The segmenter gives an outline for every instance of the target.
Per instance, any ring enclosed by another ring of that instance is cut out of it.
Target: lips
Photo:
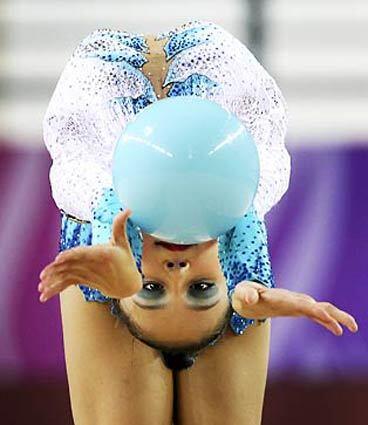
[[[167,249],[171,251],[183,251],[193,246],[194,245],[182,245],[170,243],[164,242],[156,242],[156,244],[162,246]]]

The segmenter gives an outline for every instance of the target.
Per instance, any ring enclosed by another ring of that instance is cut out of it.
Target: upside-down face
[[[222,322],[229,307],[226,282],[218,260],[218,246],[217,239],[194,245],[178,247],[167,245],[148,234],[143,233],[142,269],[144,277],[143,289],[132,296],[121,300],[120,305],[124,312],[136,324],[147,339],[166,345],[177,347],[196,343],[216,330]]]

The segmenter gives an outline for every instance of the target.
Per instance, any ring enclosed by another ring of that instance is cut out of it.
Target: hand
[[[309,295],[278,288],[268,288],[261,284],[249,281],[244,281],[237,285],[233,294],[232,303],[234,310],[243,317],[258,319],[267,317],[290,316],[302,316],[307,317],[331,331],[335,335],[339,336],[343,334],[343,330],[339,323],[343,324],[352,332],[357,332],[358,326],[354,318],[350,315],[328,302],[318,302]]]
[[[44,302],[71,285],[84,284],[99,290],[106,296],[114,298],[123,298],[138,292],[142,287],[142,278],[137,268],[127,235],[126,228],[127,220],[132,211],[127,209],[115,216],[112,229],[112,236],[109,243],[90,246],[79,246],[64,251],[58,254],[53,262],[46,266],[40,274],[41,281],[37,288],[41,292],[40,301]]]

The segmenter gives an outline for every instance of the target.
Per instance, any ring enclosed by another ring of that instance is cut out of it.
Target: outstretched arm
[[[232,305],[235,311],[241,316],[250,318],[259,319],[267,317],[292,316],[297,317],[304,316],[325,327],[333,333],[338,336],[342,335],[343,331],[340,323],[345,326],[352,332],[357,332],[358,326],[353,316],[340,309],[328,302],[319,302],[309,295],[278,288],[268,288],[264,285],[249,281],[244,281],[237,285],[232,296]]]

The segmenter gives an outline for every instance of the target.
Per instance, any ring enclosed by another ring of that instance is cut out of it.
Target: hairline
[[[160,351],[174,353],[193,352],[197,352],[205,348],[209,345],[213,345],[219,341],[229,328],[230,319],[233,311],[231,303],[229,303],[224,315],[220,318],[219,322],[213,331],[211,331],[210,335],[206,335],[197,343],[180,346],[170,346],[170,344],[165,344],[158,343],[146,337],[141,327],[133,319],[128,316],[120,304],[119,299],[111,299],[110,302],[115,309],[115,314],[121,322],[125,324],[132,335],[147,345]]]

